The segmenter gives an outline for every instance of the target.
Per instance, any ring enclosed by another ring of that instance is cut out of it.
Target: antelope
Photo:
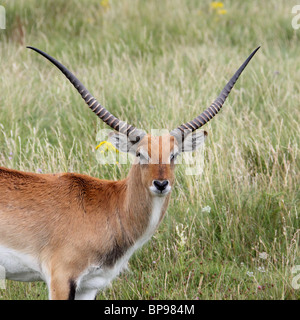
[[[174,172],[177,156],[182,152],[190,152],[196,150],[204,141],[207,135],[205,131],[196,131],[214,117],[220,110],[238,78],[259,48],[255,49],[236,72],[213,103],[202,114],[162,136],[151,136],[144,131],[118,119],[99,103],[75,76],[68,69],[55,59],[38,49],[31,47],[27,47],[40,54],[52,63],[63,73],[76,89],[92,111],[113,130],[109,140],[118,150],[133,154],[135,158],[127,177],[123,180],[117,181],[103,180],[77,173],[41,174],[25,172],[0,167],[0,265],[5,268],[7,279],[19,281],[46,281],[50,299],[95,299],[98,291],[104,288],[125,269],[132,254],[150,239],[160,224],[166,212],[174,182]]]

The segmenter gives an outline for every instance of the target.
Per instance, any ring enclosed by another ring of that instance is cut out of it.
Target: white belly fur
[[[6,279],[21,281],[34,281],[43,280],[43,278],[38,261],[34,257],[0,245],[0,266],[4,268],[5,274]]]
[[[145,232],[141,238],[130,248],[128,250],[116,263],[113,268],[100,268],[95,266],[90,268],[79,278],[77,283],[79,291],[83,291],[96,289],[100,289],[105,287],[126,268],[128,261],[135,251],[142,247],[151,237],[155,231],[158,225],[161,215],[161,213],[165,198],[163,197],[155,197],[153,201],[153,205],[149,223],[147,228]]]

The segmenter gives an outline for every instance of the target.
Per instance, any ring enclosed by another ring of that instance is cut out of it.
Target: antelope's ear
[[[136,155],[136,151],[140,138],[138,139],[134,139],[130,138],[126,135],[118,132],[111,132],[108,137],[108,141],[112,143],[115,148],[122,152],[125,152],[130,153],[134,155]]]
[[[199,148],[204,142],[207,136],[208,135],[206,131],[202,130],[200,130],[193,133],[188,134],[183,140],[180,146],[180,151],[183,152],[190,152],[195,150]]]

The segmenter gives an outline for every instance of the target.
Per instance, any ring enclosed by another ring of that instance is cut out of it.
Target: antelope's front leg
[[[70,268],[70,264],[65,264],[62,255],[59,254],[52,257],[51,262],[49,266],[49,274],[50,276],[47,282],[48,286],[49,294],[49,300],[74,300],[75,298],[77,274],[74,268]],[[69,267],[66,266],[69,265]]]
[[[69,278],[67,274],[65,273],[54,272],[53,274],[52,272],[49,288],[49,299],[52,300],[75,300],[76,285],[75,281]]]

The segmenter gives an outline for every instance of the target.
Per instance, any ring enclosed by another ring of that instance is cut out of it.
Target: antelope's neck
[[[125,213],[127,216],[129,236],[134,242],[141,238],[145,238],[146,242],[150,238],[157,228],[165,213],[169,202],[169,194],[165,197],[160,197],[152,196],[148,190],[142,186],[140,169],[137,166],[133,165],[127,179],[127,184],[125,204],[126,208]]]

